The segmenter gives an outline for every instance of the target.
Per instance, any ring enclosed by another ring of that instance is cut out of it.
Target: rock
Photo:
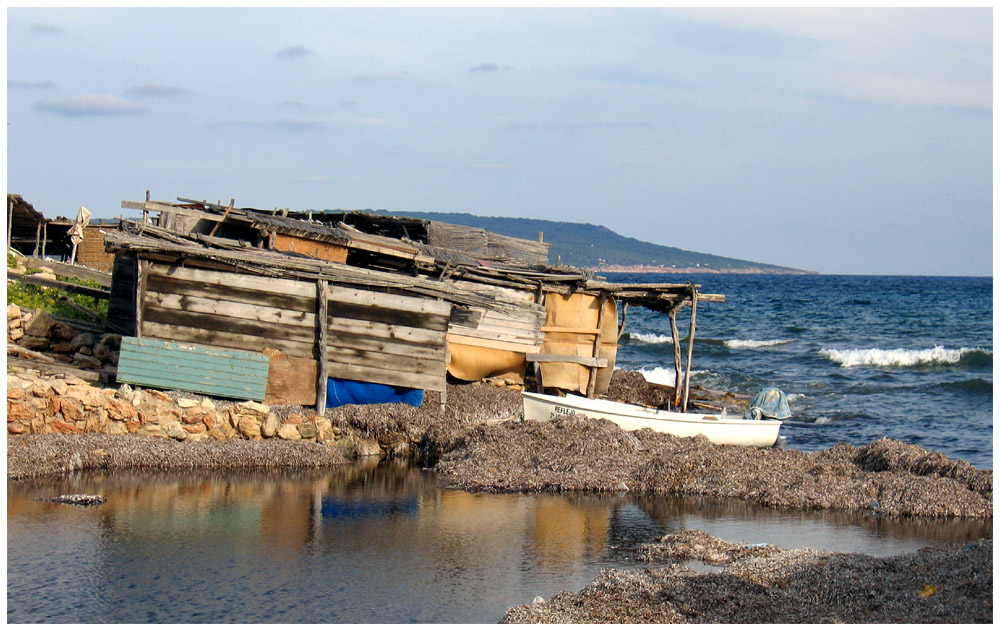
[[[271,438],[275,436],[281,423],[279,421],[277,417],[274,413],[269,413],[263,422],[261,431],[263,438]]]
[[[72,361],[73,365],[88,369],[100,369],[104,364],[98,359],[90,355],[85,354],[81,352],[78,352],[73,356]]]
[[[8,304],[7,307],[7,320],[20,319],[23,315],[19,306],[15,304]]]
[[[103,335],[101,339],[101,343],[105,345],[114,350],[117,350],[121,348],[122,335],[113,333],[108,333]]]
[[[30,350],[48,349],[49,344],[49,340],[48,336],[37,336],[31,335],[26,332],[24,336],[20,338],[19,342],[21,346]]]
[[[61,342],[52,343],[50,347],[51,352],[58,353],[70,353],[76,350],[70,342],[63,341]]]
[[[51,381],[50,380],[49,384],[54,392],[59,396],[63,396],[66,392],[68,388],[68,384],[62,379],[55,379]]]
[[[26,337],[41,338],[48,338],[51,330],[58,322],[49,314],[43,310],[36,310],[29,324],[25,329],[25,333]]]
[[[318,434],[316,422],[311,418],[304,421],[298,425],[298,431],[303,440],[313,440],[317,438]]]
[[[44,397],[48,395],[52,392],[51,386],[45,381],[40,380],[35,382],[32,386],[31,391],[32,395],[39,397]]]
[[[62,495],[57,497],[38,500],[49,502],[67,504],[81,506],[90,506],[106,503],[106,497],[99,495],[92,495],[74,494],[72,495]]]
[[[83,413],[81,408],[75,403],[67,398],[61,399],[60,410],[64,420],[70,423],[75,423],[83,418]]]
[[[253,416],[245,414],[239,414],[234,420],[236,423],[236,427],[240,434],[246,438],[253,440],[261,440],[261,421]]]
[[[146,423],[137,428],[135,432],[135,436],[154,437],[167,437],[161,426],[155,423]]]
[[[218,415],[214,412],[208,412],[202,416],[202,421],[210,431],[212,429],[217,425],[218,421]]]
[[[89,332],[84,332],[76,335],[71,339],[70,344],[76,349],[81,349],[81,347],[93,347],[95,343],[95,337],[93,333]]]
[[[300,440],[301,436],[298,430],[298,426],[294,424],[289,424],[285,423],[278,427],[276,432],[278,437],[285,440]]]
[[[242,414],[252,415],[257,417],[262,420],[265,418],[270,411],[270,407],[253,401],[244,401],[237,404],[238,412]]]
[[[93,346],[92,351],[94,357],[103,362],[108,361],[111,355],[112,351],[110,347],[102,343],[100,343]]]
[[[107,402],[107,413],[110,418],[117,421],[123,421],[135,418],[137,417],[137,410],[127,402],[114,398],[109,398]]]
[[[56,321],[49,331],[49,337],[53,339],[64,340],[72,340],[78,333],[74,328],[66,324]]]
[[[22,328],[15,328],[9,330],[8,335],[11,341],[16,341],[21,340],[24,336],[24,332]]]
[[[181,398],[176,401],[177,406],[183,409],[189,409],[200,405],[199,401],[193,399],[185,398]]]
[[[81,434],[85,432],[75,425],[61,421],[55,418],[49,425],[53,432],[53,433],[68,434]]]

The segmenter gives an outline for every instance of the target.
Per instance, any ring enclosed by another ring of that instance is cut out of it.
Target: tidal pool
[[[583,588],[604,569],[640,567],[632,558],[636,546],[671,532],[697,528],[731,542],[772,543],[785,549],[806,547],[883,556],[913,551],[930,544],[991,536],[993,522],[885,520],[869,515],[776,511],[739,503],[616,495],[476,494],[438,488],[434,474],[394,463],[362,463],[341,468],[307,472],[243,475],[204,473],[77,474],[60,480],[8,482],[7,519],[7,622],[23,623],[494,623],[512,606]],[[88,508],[39,500],[72,493],[101,494],[108,502]]]

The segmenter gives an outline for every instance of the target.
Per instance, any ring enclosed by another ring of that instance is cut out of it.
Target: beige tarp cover
[[[525,354],[521,352],[495,349],[459,343],[449,340],[448,347],[450,355],[450,359],[447,365],[448,372],[458,379],[470,381],[476,381],[488,377],[501,375],[516,383],[522,383],[525,370]]]
[[[599,317],[599,297],[575,293],[568,296],[549,292],[545,297],[546,321],[543,329],[545,335],[541,353],[546,354],[572,355],[580,357],[594,357],[595,335]],[[604,394],[608,388],[617,353],[617,306],[614,300],[607,299],[604,306],[604,317],[600,333],[601,341],[598,357],[608,359],[608,366],[598,370],[594,394]],[[546,388],[558,388],[586,394],[591,371],[589,367],[567,362],[546,362],[541,364],[542,382]]]

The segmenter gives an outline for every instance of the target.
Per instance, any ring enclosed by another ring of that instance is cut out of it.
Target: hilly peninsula
[[[603,226],[590,224],[522,218],[486,217],[463,213],[409,212],[369,211],[381,214],[392,214],[477,228],[512,237],[538,241],[540,233],[544,241],[550,243],[549,261],[603,272],[722,273],[802,274],[807,272],[791,268],[690,251],[674,247],[655,244],[620,235]]]

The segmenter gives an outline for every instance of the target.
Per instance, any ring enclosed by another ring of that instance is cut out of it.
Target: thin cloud
[[[175,86],[167,86],[151,84],[144,84],[127,89],[128,94],[139,96],[156,97],[172,97],[187,94],[187,90],[183,88]]]
[[[300,44],[300,45],[289,46],[277,52],[275,57],[288,59],[295,58],[300,58],[312,54],[312,51]]]
[[[126,100],[114,95],[101,95],[84,95],[65,98],[41,101],[35,103],[34,108],[40,110],[72,117],[99,116],[117,116],[143,114],[149,111],[148,107],[141,103]]]
[[[48,89],[53,87],[56,85],[50,80],[31,82],[18,80],[8,79],[7,86],[10,89]]]
[[[64,32],[62,28],[53,24],[33,23],[28,27],[31,32],[43,34],[60,34]]]
[[[473,67],[469,69],[469,73],[476,72],[495,72],[500,69],[498,65],[494,63],[485,63]]]
[[[216,122],[216,127],[227,129],[251,129],[270,130],[293,133],[323,129],[327,126],[323,121],[306,119],[293,119],[285,118],[260,121],[234,120]]]

